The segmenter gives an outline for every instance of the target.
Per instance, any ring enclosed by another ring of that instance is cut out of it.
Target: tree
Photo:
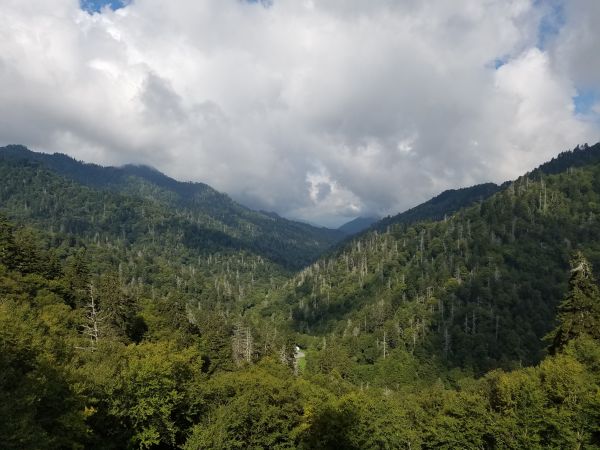
[[[179,448],[185,439],[185,431],[196,420],[202,398],[198,393],[203,377],[200,371],[202,358],[195,346],[181,347],[172,341],[149,342],[126,346],[116,341],[100,341],[96,351],[87,353],[87,363],[79,370],[86,381],[84,393],[95,410],[95,414],[88,421],[95,431],[94,442],[89,448],[141,448]]]
[[[132,296],[126,293],[120,285],[117,274],[109,273],[102,276],[99,282],[98,291],[99,302],[102,309],[106,316],[109,333],[120,339],[130,339],[136,342],[140,341],[147,327],[139,315],[139,307]]]
[[[232,345],[233,359],[237,365],[241,365],[244,361],[247,363],[252,363],[253,359],[253,339],[251,331],[249,327],[245,327],[239,322],[235,327],[232,339]]]
[[[402,398],[402,407],[398,400],[380,393],[351,392],[336,399],[325,402],[312,407],[304,417],[305,422],[299,448],[304,449],[341,449],[420,448],[420,437],[409,417],[417,412],[412,398]]]
[[[97,299],[96,291],[93,285],[89,284],[89,296],[87,304],[85,306],[85,321],[82,328],[83,334],[90,339],[90,346],[86,348],[90,350],[95,350],[100,339],[105,333],[105,323],[106,315],[103,310],[100,309]]]
[[[307,396],[319,398],[325,394],[321,392],[306,391],[306,385],[289,376],[289,369],[269,359],[264,359],[260,366],[247,366],[241,371],[230,373],[222,373],[212,378],[205,388],[205,396],[212,401],[213,408],[202,422],[193,427],[189,438],[183,449],[188,450],[215,449],[281,449],[298,448],[296,440],[301,427]]]
[[[85,250],[86,249],[80,248],[71,256],[66,260],[66,266],[64,272],[66,277],[64,277],[68,287],[70,296],[68,302],[71,306],[78,307],[84,306],[88,300],[90,277],[90,271]]]
[[[16,252],[16,246],[14,240],[14,228],[11,223],[6,220],[3,216],[0,216],[0,264],[6,265],[7,267],[11,267],[14,265]]]
[[[33,448],[46,450],[72,448],[83,448],[82,444],[85,440],[86,430],[83,399],[77,395],[71,384],[71,374],[57,362],[61,357],[57,350],[61,347],[57,336],[53,334],[31,308],[16,302],[0,299],[0,446],[5,450]]]
[[[558,316],[559,325],[550,336],[552,343],[549,349],[550,353],[554,354],[561,350],[568,342],[583,335],[587,335],[595,339],[600,339],[600,292],[593,276],[590,264],[581,252],[577,252],[571,261],[571,275],[569,283],[569,290],[563,302],[559,305]]]

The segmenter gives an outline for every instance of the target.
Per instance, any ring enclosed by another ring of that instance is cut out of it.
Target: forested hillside
[[[373,224],[379,220],[373,217],[358,217],[342,225],[337,229],[348,235],[353,235],[358,233],[368,228]]]
[[[409,224],[427,220],[440,220],[452,214],[462,208],[484,200],[500,190],[501,187],[493,183],[486,183],[466,188],[448,190],[429,200],[406,211],[396,215],[385,218],[375,224],[370,228],[381,231],[385,231],[390,226],[396,224]]]
[[[163,234],[156,226],[164,226],[166,215],[171,222],[177,221],[178,234],[183,234],[182,243],[189,247],[199,247],[210,252],[224,249],[249,250],[289,269],[297,269],[312,261],[330,246],[346,235],[341,232],[284,219],[276,215],[253,211],[232,201],[229,197],[204,184],[178,182],[151,168],[143,166],[106,167],[82,163],[62,154],[51,155],[33,152],[21,146],[0,147],[0,168],[4,182],[0,199],[5,204],[4,211],[10,216],[33,219],[43,226],[76,234],[101,232],[112,222],[112,232],[122,233],[128,240],[134,240],[147,233]],[[141,211],[143,216],[134,216]],[[128,213],[133,217],[122,217]]]
[[[554,325],[555,309],[566,287],[568,259],[573,250],[581,249],[598,268],[600,261],[600,164],[592,162],[551,176],[537,170],[506,185],[504,189],[486,200],[439,221],[392,225],[384,232],[373,231],[354,240],[332,257],[320,260],[301,272],[289,284],[285,300],[293,315],[292,325],[299,331],[311,335],[318,334],[337,342],[347,354],[346,366],[356,368],[356,379],[367,381],[361,370],[367,370],[387,352],[398,348],[423,360],[435,359],[450,367],[470,368],[478,373],[498,367],[511,367],[538,362],[544,354],[541,339]],[[582,153],[585,158],[596,146]]]
[[[506,183],[501,186],[491,183],[486,183],[464,188],[447,190],[427,201],[403,212],[383,219],[372,225],[370,229],[384,231],[390,226],[396,224],[409,224],[426,220],[440,220],[463,208],[484,200],[506,187]],[[529,174],[533,178],[541,173],[549,175],[559,173],[571,168],[579,167],[600,162],[600,146],[596,145],[590,148],[587,144],[570,151],[563,152],[548,162],[543,164]]]
[[[302,370],[285,352],[285,341],[278,355],[236,359],[236,352],[249,341],[239,328],[229,333],[203,311],[181,308],[171,299],[142,299],[122,284],[114,274],[92,275],[90,268],[74,255],[65,259],[46,241],[33,239],[31,231],[0,221],[0,437],[4,449],[122,448],[263,448],[350,449],[383,448],[597,448],[600,444],[600,343],[598,333],[600,296],[586,261],[580,254],[574,258],[569,292],[561,306],[558,326],[552,336],[553,354],[538,366],[509,372],[495,371],[478,380],[456,373],[436,374],[432,367],[418,367],[408,354],[393,349],[374,369],[387,378],[388,385],[353,384],[336,365],[342,348],[334,345],[321,349],[321,357]]]
[[[564,154],[552,163],[553,170],[534,170],[485,199],[439,219],[392,224],[383,231],[370,231],[292,275],[287,268],[325,248],[313,235],[320,232],[271,217],[284,230],[274,234],[259,226],[271,216],[250,211],[202,185],[190,185],[191,192],[147,168],[108,169],[88,166],[58,155],[68,169],[60,169],[12,148],[0,161],[0,408],[0,441],[5,449],[130,449],[299,448],[303,449],[454,448],[469,449],[600,448],[600,291],[593,272],[600,267],[600,163],[594,158],[599,145]],[[116,173],[112,182],[101,181],[104,169]],[[88,175],[74,176],[75,167]]]

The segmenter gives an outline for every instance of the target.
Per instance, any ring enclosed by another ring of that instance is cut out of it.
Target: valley
[[[79,162],[65,155],[36,153],[18,145],[0,148],[0,366],[1,370],[0,435],[5,448],[476,448],[594,448],[600,444],[600,404],[596,395],[600,381],[600,297],[596,280],[600,263],[600,145],[578,147],[512,181],[448,191],[409,211],[355,228],[356,234],[315,227],[244,207],[205,184],[178,182],[146,166],[103,167]]]

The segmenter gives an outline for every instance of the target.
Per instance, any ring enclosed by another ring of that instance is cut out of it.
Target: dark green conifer
[[[581,252],[577,252],[571,260],[571,277],[569,283],[569,290],[564,300],[559,306],[557,318],[560,323],[551,335],[552,343],[549,350],[553,354],[561,350],[568,342],[581,336],[586,335],[596,339],[600,339],[600,292],[594,278],[590,264]]]
[[[7,219],[0,215],[0,263],[9,267],[13,267],[16,253],[16,246],[14,240],[14,227]]]

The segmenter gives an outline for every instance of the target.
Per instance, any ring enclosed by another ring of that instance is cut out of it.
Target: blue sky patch
[[[594,114],[593,107],[596,103],[600,102],[600,92],[593,90],[582,90],[578,92],[577,96],[573,97],[573,101],[575,106],[575,113],[581,115]]]
[[[485,68],[493,70],[497,70],[503,66],[508,63],[509,59],[510,59],[509,56],[501,56],[503,57],[498,57],[492,60],[485,64]]]
[[[84,10],[91,14],[99,12],[106,6],[107,6],[113,10],[123,8],[133,0],[80,0],[80,7]],[[255,3],[260,4],[265,7],[269,7],[273,5],[273,0],[244,0],[250,3]]]
[[[534,5],[547,8],[547,12],[541,20],[538,31],[538,39],[537,46],[544,51],[550,41],[559,34],[560,30],[566,22],[563,0],[536,0]]]
[[[91,14],[93,13],[100,12],[103,7],[107,6],[113,10],[116,10],[125,7],[131,1],[125,0],[80,0],[80,7]]]
[[[260,4],[264,7],[267,8],[272,6],[273,4],[273,0],[245,0],[249,3],[253,3]]]
[[[498,69],[507,63],[508,58],[506,57],[502,57],[504,58],[497,58],[493,61],[493,65],[496,70]]]

